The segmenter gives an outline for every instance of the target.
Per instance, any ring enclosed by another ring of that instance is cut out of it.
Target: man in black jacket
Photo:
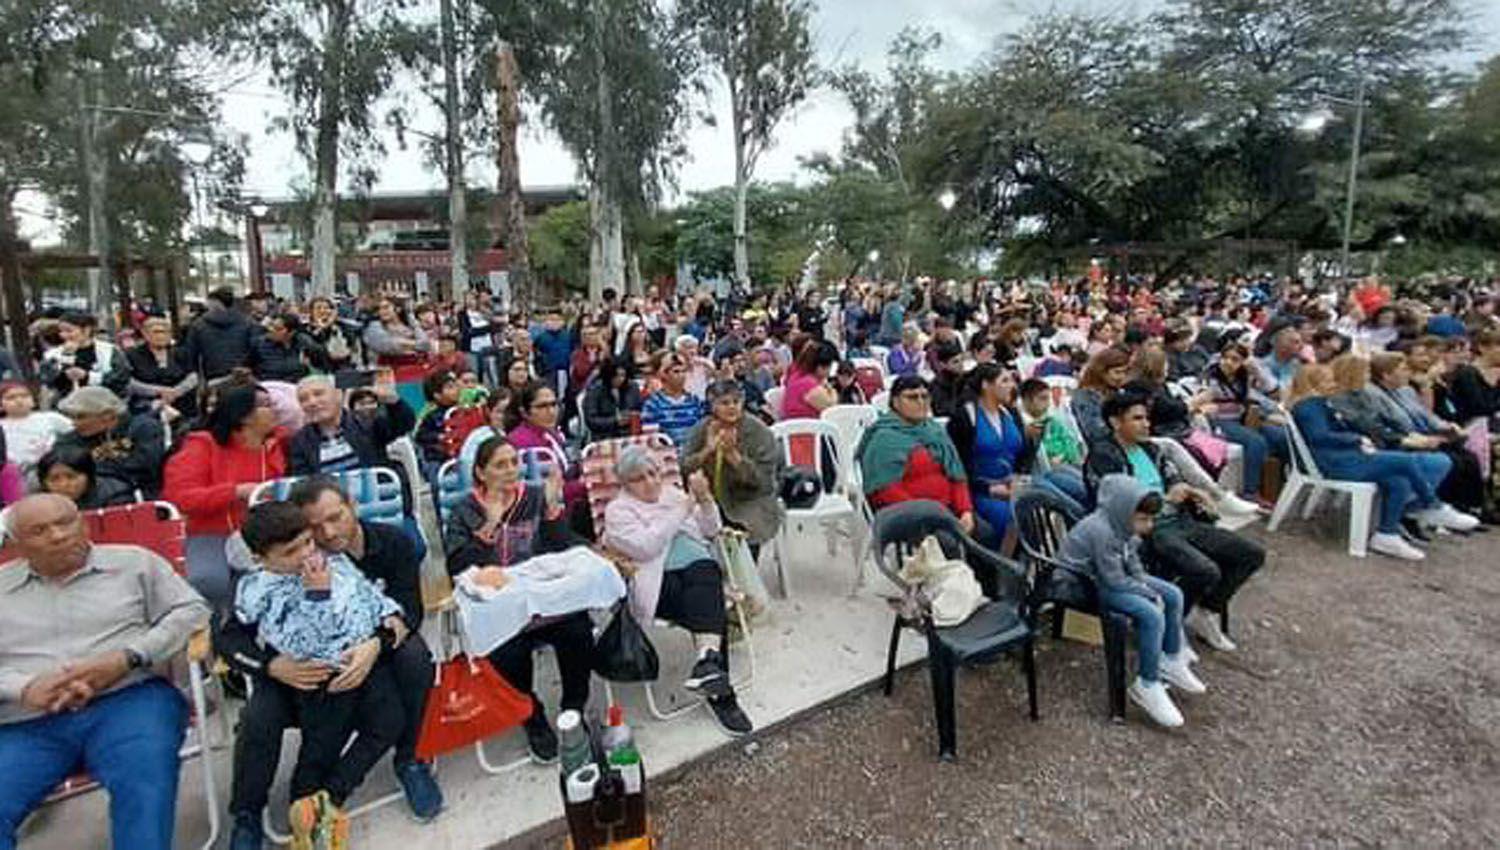
[[[378,382],[374,388],[381,405],[372,416],[358,415],[343,406],[343,395],[329,376],[311,376],[299,382],[297,390],[298,401],[304,415],[304,425],[291,439],[287,450],[288,473],[299,476],[338,472],[356,468],[383,466],[402,472],[388,456],[388,447],[395,440],[410,433],[415,426],[415,414],[398,396],[393,385]]]
[[[302,331],[298,319],[291,314],[278,314],[270,319],[265,331],[252,338],[248,364],[258,380],[294,383],[309,375],[310,366],[326,371],[328,367],[328,359],[326,351]]]
[[[252,340],[260,331],[244,314],[234,308],[235,296],[231,289],[224,287],[210,293],[207,301],[208,309],[189,329],[185,346],[191,367],[202,374],[206,382],[213,382],[229,375],[231,370],[248,362]]]
[[[420,582],[420,558],[412,542],[399,527],[359,520],[345,493],[328,477],[313,477],[295,484],[288,498],[302,508],[320,548],[346,555],[365,576],[382,585],[383,592],[401,606],[404,627],[385,640],[382,652],[395,676],[408,726],[396,743],[393,766],[414,815],[425,822],[436,816],[443,806],[442,794],[428,765],[416,760],[414,751],[434,673],[432,655],[419,633],[424,613]],[[284,729],[297,725],[295,689],[306,690],[327,686],[331,691],[359,688],[375,659],[353,664],[340,673],[315,661],[299,662],[268,649],[257,641],[254,629],[227,615],[215,623],[214,648],[231,668],[255,680],[253,695],[240,716],[240,726],[236,740],[230,808],[234,821],[231,848],[260,847],[263,840],[261,815],[277,770]]]
[[[1109,474],[1128,474],[1165,499],[1166,505],[1143,549],[1153,574],[1179,584],[1184,594],[1184,624],[1213,648],[1229,652],[1236,647],[1220,627],[1218,618],[1242,584],[1264,564],[1265,550],[1260,544],[1217,526],[1210,495],[1185,483],[1177,469],[1150,440],[1149,394],[1129,389],[1104,400],[1102,415],[1113,431],[1111,436],[1091,443],[1084,470],[1091,497],[1096,495],[1099,483]]]

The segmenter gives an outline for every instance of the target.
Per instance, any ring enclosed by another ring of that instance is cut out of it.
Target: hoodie
[[[1139,556],[1140,539],[1133,532],[1131,519],[1138,504],[1151,491],[1128,475],[1114,474],[1105,477],[1100,484],[1096,509],[1068,532],[1059,555],[1059,560],[1064,567],[1092,579],[1100,592],[1131,593],[1155,600],[1157,594],[1144,580],[1146,573]]]
[[[199,318],[188,332],[186,345],[188,361],[193,369],[201,372],[206,380],[213,380],[225,376],[235,367],[248,366],[252,341],[258,330],[245,314],[233,308],[214,307]]]

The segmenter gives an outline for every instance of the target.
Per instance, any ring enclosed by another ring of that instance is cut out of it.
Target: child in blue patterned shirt
[[[251,510],[240,533],[261,570],[241,576],[236,587],[234,613],[243,623],[256,627],[258,640],[296,661],[318,661],[339,672],[319,688],[295,691],[303,739],[291,782],[293,846],[324,846],[316,840],[347,834],[349,821],[341,806],[406,726],[402,702],[384,650],[394,642],[394,620],[400,621],[401,609],[342,555],[328,555],[318,550],[301,509],[285,501],[260,504]],[[355,729],[359,734],[346,751],[343,747]]]

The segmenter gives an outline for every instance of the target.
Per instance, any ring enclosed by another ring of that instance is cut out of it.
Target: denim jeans
[[[1124,614],[1131,620],[1138,646],[1138,672],[1141,679],[1148,683],[1158,682],[1161,654],[1176,655],[1182,648],[1183,595],[1173,583],[1148,575],[1145,580],[1162,599],[1163,605],[1159,608],[1153,600],[1131,592],[1112,592],[1099,590],[1099,601],[1103,608]]]
[[[1078,511],[1074,516],[1080,518],[1087,514],[1088,510],[1085,506],[1089,501],[1086,483],[1080,471],[1073,467],[1056,467],[1034,476],[1033,481],[1036,485],[1061,498],[1068,504],[1069,508]]]
[[[1258,428],[1252,428],[1234,420],[1224,420],[1214,423],[1218,426],[1220,435],[1228,442],[1241,446],[1244,450],[1242,484],[1242,495],[1253,496],[1259,494],[1263,467],[1269,457],[1277,457],[1285,463],[1289,460],[1289,448],[1287,434],[1283,427],[1275,425],[1263,425]]]
[[[186,703],[175,688],[162,679],[155,678],[100,697],[79,710],[0,726],[0,850],[15,850],[15,833],[26,815],[80,764],[107,789],[110,797],[111,844],[115,849],[168,850],[173,846],[174,821],[179,774],[179,750],[185,733]]]
[[[1453,462],[1444,455],[1434,452],[1411,453],[1395,451],[1378,451],[1370,455],[1354,450],[1325,451],[1315,454],[1320,471],[1332,478],[1375,483],[1381,496],[1378,532],[1385,534],[1399,534],[1401,519],[1409,508],[1427,508],[1437,505],[1436,488]]]

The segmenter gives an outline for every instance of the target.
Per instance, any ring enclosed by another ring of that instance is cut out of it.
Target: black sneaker
[[[545,713],[538,708],[525,722],[524,727],[530,756],[533,762],[540,765],[554,764],[558,758],[559,744],[557,735],[548,722]]]
[[[1422,546],[1433,541],[1433,535],[1416,520],[1410,517],[1406,517],[1401,520],[1402,530],[1402,536],[1414,545]]]
[[[723,732],[730,737],[740,737],[748,734],[753,731],[754,727],[752,722],[740,707],[734,693],[721,697],[711,698],[707,701],[716,722]]]
[[[731,696],[732,692],[722,659],[718,651],[710,649],[696,662],[689,676],[683,684],[687,690],[713,698]]]

